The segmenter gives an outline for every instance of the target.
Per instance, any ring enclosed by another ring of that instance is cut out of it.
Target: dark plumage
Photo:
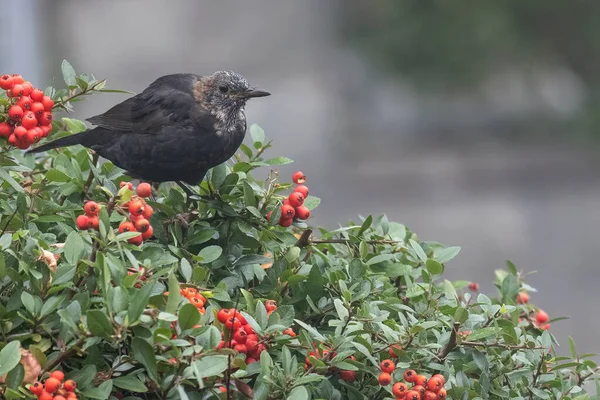
[[[248,98],[268,96],[269,93],[252,89],[244,78],[237,73],[220,71],[208,76],[200,76],[192,74],[175,74],[160,77],[141,93],[113,107],[103,114],[88,119],[95,127],[84,132],[56,140],[33,149],[27,153],[33,153],[80,144],[93,150],[127,172],[132,177],[152,182],[181,181],[191,184],[199,184],[209,169],[228,160],[237,150],[245,137],[246,123],[244,107]]]

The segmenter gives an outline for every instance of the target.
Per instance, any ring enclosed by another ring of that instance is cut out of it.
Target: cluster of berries
[[[324,349],[320,350],[317,343],[313,343],[316,351],[310,351],[305,359],[304,369],[307,371],[312,367],[312,363],[309,357],[313,357],[319,360],[328,361],[334,358],[337,354],[336,352],[332,352],[330,347],[323,345]],[[339,370],[340,379],[348,382],[352,382],[356,380],[356,371],[350,370]],[[338,371],[336,367],[330,366],[328,369],[329,372],[334,372]],[[350,356],[346,359],[355,360],[357,359],[353,356]]]
[[[444,390],[445,379],[441,374],[437,374],[428,379],[425,375],[420,375],[410,369],[405,371],[403,375],[405,382],[396,382],[392,387],[392,392],[396,399],[415,400],[444,400],[448,397],[445,388]],[[380,365],[381,371],[378,380],[381,386],[388,386],[392,381],[392,375],[396,366],[392,360],[383,360]],[[411,384],[410,388],[408,384]]]
[[[217,319],[224,325],[224,329],[222,333],[222,339],[217,348],[232,348],[239,353],[246,354],[245,364],[249,364],[254,363],[260,359],[260,354],[267,349],[264,344],[260,343],[258,336],[252,327],[241,313],[234,308],[227,309],[223,308],[218,311],[217,315]],[[228,339],[225,341],[225,330],[228,334]]]
[[[550,328],[549,317],[547,313],[542,310],[538,310],[535,314],[535,318],[532,322],[534,326],[540,329],[545,330],[549,330]],[[520,292],[515,299],[516,303],[524,305],[524,304],[528,304],[529,300],[529,296],[527,292]]]
[[[77,217],[76,220],[76,225],[78,229],[82,230],[86,230],[90,229],[99,230],[99,222],[98,215],[100,211],[100,207],[99,204],[93,201],[87,201],[84,206],[84,214]]]
[[[304,200],[308,197],[309,191],[308,187],[302,184],[306,181],[306,176],[301,171],[297,171],[292,175],[293,182],[297,185],[294,190],[283,202],[281,209],[281,215],[278,224],[283,227],[288,227],[292,225],[295,220],[306,220],[310,218],[310,211],[304,204]],[[267,213],[267,219],[270,220],[272,212]]]
[[[54,101],[41,90],[33,87],[31,83],[25,80],[18,74],[11,75],[5,74],[0,77],[0,89],[4,89],[10,102],[7,111],[6,118],[0,115],[0,120],[5,119],[4,122],[0,122],[0,137],[8,138],[8,143],[21,149],[27,149],[30,145],[38,142],[49,134],[52,129],[51,125],[52,121],[52,110],[54,106]]]
[[[153,229],[150,224],[149,220],[153,213],[152,207],[146,203],[144,199],[152,195],[152,188],[150,184],[144,182],[139,184],[136,189],[136,194],[128,202],[123,205],[129,212],[129,221],[122,222],[119,227],[119,233],[130,232],[140,232],[141,234],[129,239],[128,242],[140,246],[143,241],[151,238],[153,234]],[[125,186],[130,190],[134,190],[131,182],[121,182],[121,188]]]
[[[187,288],[180,288],[180,295],[186,298],[190,303],[196,307],[201,314],[205,314],[206,312],[205,307],[204,307],[207,301],[206,297],[205,297],[194,288],[189,287]]]
[[[32,394],[36,396],[40,400],[77,400],[78,398],[75,392],[76,384],[73,380],[68,380],[64,381],[64,372],[56,370],[52,372],[50,376],[44,383],[38,382],[33,383],[29,388]]]
[[[151,274],[144,266],[140,266],[139,271],[134,268],[129,268],[128,271],[128,275],[138,275],[137,282],[133,285],[137,288],[141,288],[141,286],[151,275]],[[114,281],[110,281],[114,288],[114,285],[115,287]]]

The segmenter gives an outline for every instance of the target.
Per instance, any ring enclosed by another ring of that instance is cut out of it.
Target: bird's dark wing
[[[197,121],[203,119],[212,120],[212,116],[200,106],[193,96],[192,85],[199,77],[192,74],[174,74],[159,78],[141,93],[113,107],[104,113],[87,119],[91,123],[107,130],[145,134],[158,134],[162,131],[161,127],[168,125],[176,125],[184,121]]]

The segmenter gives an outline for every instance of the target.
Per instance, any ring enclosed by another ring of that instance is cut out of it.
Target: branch
[[[15,210],[11,215],[0,233],[0,237],[3,236],[8,226],[12,220],[16,215],[18,211],[18,207],[15,203]]]
[[[45,366],[40,373],[40,376],[46,372],[50,371],[57,366],[64,360],[72,357],[77,354],[78,350],[85,342],[86,338],[81,338],[69,349],[61,352],[56,358],[49,362]]]
[[[335,244],[346,244],[352,242],[352,240],[348,239],[315,239],[317,240],[312,240],[311,239],[310,244],[328,244],[326,243]],[[402,241],[396,240],[369,240],[371,241],[366,241],[367,244],[397,244],[401,242]]]
[[[510,345],[502,343],[495,342],[491,343],[479,342],[468,341],[464,341],[459,344],[468,347],[493,347],[514,350],[543,350],[545,347],[530,347],[526,345]]]
[[[305,229],[302,234],[295,244],[295,246],[302,248],[307,246],[311,243],[310,239],[310,235],[314,232],[310,229]]]
[[[58,108],[62,108],[68,111],[65,105],[74,99],[87,94],[92,91],[93,91],[100,85],[104,83],[107,80],[105,79],[95,83],[84,90],[76,91],[72,94],[66,98],[62,98],[54,104],[53,109]]]
[[[82,198],[84,199],[88,196],[88,192],[94,179],[94,173],[92,168],[90,168],[90,170],[88,178],[84,185],[83,190]],[[93,154],[92,163],[93,166],[97,166],[98,161],[99,157],[98,153],[94,152]]]
[[[540,375],[541,375],[541,371],[542,367],[545,362],[545,355],[546,354],[542,353],[540,361],[538,364],[536,372],[534,373],[532,383],[530,387],[534,388]],[[533,393],[530,388],[530,399],[533,400]]]
[[[449,353],[457,346],[457,337],[458,329],[460,328],[460,324],[459,322],[455,322],[453,326],[453,327],[450,338],[448,342],[444,348],[439,352],[437,356],[440,360],[444,360]]]

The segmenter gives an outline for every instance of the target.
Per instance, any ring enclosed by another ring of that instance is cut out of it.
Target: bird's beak
[[[243,95],[246,99],[247,98],[266,97],[271,95],[270,93],[265,91],[253,89],[251,89],[249,90],[244,92]]]

